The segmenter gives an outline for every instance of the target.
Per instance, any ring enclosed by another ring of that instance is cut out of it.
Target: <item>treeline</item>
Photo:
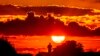
[[[81,26],[76,22],[71,22],[67,25],[64,25],[64,22],[63,22],[58,19],[54,19],[56,18],[50,15],[52,14],[48,14],[48,16],[47,17],[41,16],[43,15],[39,16],[35,16],[33,12],[29,12],[27,18],[26,16],[25,20],[21,20],[17,18],[17,19],[10,21],[5,22],[7,23],[0,22],[0,34],[9,35],[62,35],[77,36],[100,36],[100,27],[99,27],[94,30],[92,30],[88,28],[85,26]]]
[[[71,41],[67,41],[64,43],[60,45],[59,45],[55,48],[54,49],[52,53],[51,52],[51,56],[100,56],[100,52],[98,51],[94,51],[88,50],[90,51],[84,51],[84,46],[80,43],[77,42],[73,40]]]

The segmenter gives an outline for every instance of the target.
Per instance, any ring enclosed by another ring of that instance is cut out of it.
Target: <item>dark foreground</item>
[[[51,52],[52,48],[52,46],[49,42],[48,48],[48,52],[39,52],[35,55],[33,55],[29,53],[21,54],[16,52],[15,48],[6,40],[4,39],[0,39],[0,56],[100,56],[100,52],[99,51],[97,52],[90,51],[88,52],[84,52],[83,49],[82,45],[79,43],[77,45],[76,41],[68,41],[60,46],[58,46],[52,51]]]

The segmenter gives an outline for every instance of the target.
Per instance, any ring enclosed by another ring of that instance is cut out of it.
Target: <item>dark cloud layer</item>
[[[100,0],[94,0],[94,2],[99,3],[100,3]]]
[[[38,6],[43,6],[54,5],[58,5],[63,6],[61,5],[72,7],[76,7],[87,8],[91,8],[100,9],[100,7],[97,5],[100,5],[100,0],[0,0],[0,4],[11,4],[23,6],[29,6],[27,5]]]
[[[100,0],[80,0],[78,1],[88,2],[92,3],[90,2],[95,3],[100,3]]]

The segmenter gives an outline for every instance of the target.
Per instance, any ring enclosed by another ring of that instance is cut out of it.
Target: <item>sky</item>
[[[99,7],[100,3],[100,0],[0,0],[0,4],[11,4],[23,6],[29,6],[27,5],[38,6],[42,6],[55,5],[65,6],[74,7],[78,7],[87,8],[91,8],[100,9],[100,5]]]

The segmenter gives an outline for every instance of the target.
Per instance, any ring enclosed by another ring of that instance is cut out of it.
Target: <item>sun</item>
[[[56,43],[61,43],[65,40],[65,36],[51,36],[52,40]]]

